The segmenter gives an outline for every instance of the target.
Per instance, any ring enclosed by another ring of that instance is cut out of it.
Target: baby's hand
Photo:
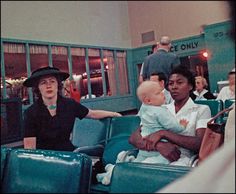
[[[146,141],[146,147],[147,151],[151,151],[155,150],[155,146],[162,138],[162,136],[158,134],[154,133],[149,135],[148,135],[144,137],[143,138],[144,141]]]
[[[185,129],[187,125],[188,125],[189,121],[185,119],[181,119],[179,122],[181,126],[182,125]]]

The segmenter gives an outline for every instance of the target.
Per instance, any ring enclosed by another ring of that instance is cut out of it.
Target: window
[[[68,60],[68,54],[67,49],[66,47],[58,46],[52,46],[52,62],[53,66],[58,68],[62,71],[69,73]]]
[[[117,52],[117,60],[118,70],[119,78],[120,78],[118,82],[120,87],[120,92],[119,90],[120,95],[124,95],[129,93],[129,86],[128,79],[127,75],[128,75],[127,71],[126,58],[126,53],[124,52]]]
[[[30,60],[31,72],[32,72],[39,68],[40,67],[47,67],[49,63],[48,62],[48,47],[46,46],[35,45],[31,45],[29,46],[30,50]]]
[[[108,92],[107,92],[109,96],[112,96],[117,95],[117,91],[116,78],[116,74],[114,58],[113,51],[108,50],[104,50],[103,53],[103,59],[105,68],[107,73],[108,83]]]
[[[73,78],[76,83],[76,86],[80,92],[81,96],[86,96],[84,95],[88,94],[88,90],[87,83],[86,84],[83,80],[83,76],[87,75],[86,74],[85,57],[85,48],[71,48],[72,66],[72,72]]]
[[[98,97],[103,95],[103,84],[101,66],[101,61],[99,49],[88,49],[88,58],[89,66],[90,80],[92,97]],[[83,79],[86,83],[88,81],[87,78],[89,76],[84,76]]]
[[[26,54],[26,50],[24,44],[9,43],[5,43],[3,44],[4,48],[4,55],[5,75],[6,94],[6,98],[21,98],[24,104],[28,104],[29,102],[28,98],[29,100],[28,92],[27,88],[23,86],[23,82],[27,77]],[[3,95],[3,85],[1,81],[1,95]]]

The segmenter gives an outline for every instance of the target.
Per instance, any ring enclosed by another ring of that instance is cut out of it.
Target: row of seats
[[[16,149],[1,147],[1,185],[2,193],[138,193],[153,192],[160,189],[169,183],[189,172],[190,168],[164,165],[158,164],[129,163],[119,163],[115,166],[110,186],[91,184],[91,168],[92,166],[90,157],[84,154],[69,152],[64,152],[45,150],[30,150],[18,148]],[[150,176],[153,183],[146,185],[150,180]]]
[[[120,151],[136,149],[128,141],[128,140],[132,132],[138,128],[140,124],[140,117],[133,115],[127,115],[120,117],[109,118],[98,120],[93,120],[89,119],[77,120],[74,126],[72,138],[72,143],[78,147],[77,151],[90,155],[92,159],[94,156],[101,157],[103,165],[104,166],[109,163],[115,164],[117,155]],[[93,182],[92,181],[90,193],[124,193],[131,192],[135,193],[144,192],[152,192],[162,188],[162,187],[187,173],[192,168],[185,167],[162,165],[126,162],[116,164],[113,173],[110,185],[102,185],[101,183]],[[150,187],[145,184],[150,181],[150,176],[157,181]]]
[[[235,99],[228,99],[223,102],[222,100],[209,99],[207,100],[195,100],[195,103],[200,104],[208,105],[211,111],[211,115],[212,117],[216,115],[219,112],[226,108],[229,108],[234,102],[235,104]],[[227,113],[218,118],[215,122],[219,123],[224,122],[225,122],[225,117],[229,116],[228,115]]]
[[[74,125],[72,136],[72,140],[73,145],[77,147],[76,152],[86,153],[91,156],[95,156],[102,157],[104,150],[105,146],[113,139],[117,139],[119,141],[124,140],[123,148],[127,148],[132,149],[133,147],[129,145],[127,140],[131,133],[139,127],[140,120],[138,116],[132,115],[129,115],[121,117],[107,118],[98,120],[90,119],[85,118],[81,120],[77,118]],[[226,100],[224,104],[222,100],[199,100],[194,103],[209,105],[208,106],[210,107],[212,116],[216,115],[219,112],[225,108],[227,108],[233,104],[236,101],[232,100]],[[219,118],[217,122],[222,122],[223,117]],[[121,149],[118,150],[112,150],[116,152],[110,157],[112,157]],[[113,157],[112,163],[116,160]],[[103,161],[106,163],[109,161]]]
[[[78,148],[74,152],[87,153],[85,154],[92,156],[103,157],[105,153],[104,152],[104,148],[107,147],[116,148],[111,151],[111,154],[107,154],[107,155],[104,159],[104,164],[110,163],[114,163],[116,159],[116,155],[123,149],[132,149],[133,147],[128,143],[128,139],[132,132],[138,128],[140,124],[140,118],[135,115],[127,115],[127,116],[108,118],[97,120],[85,118],[81,120],[77,118],[75,122],[72,134],[72,144]],[[114,143],[118,141],[122,141],[120,148],[109,145]]]

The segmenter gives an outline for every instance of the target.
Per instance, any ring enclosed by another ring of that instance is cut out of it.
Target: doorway
[[[185,66],[185,67],[190,69],[194,74],[194,76],[200,76],[204,77],[207,81],[208,85],[208,88],[206,89],[210,90],[209,75],[208,71],[207,54],[206,52],[200,52],[200,53],[193,55],[192,55],[181,57],[180,58],[181,65]]]

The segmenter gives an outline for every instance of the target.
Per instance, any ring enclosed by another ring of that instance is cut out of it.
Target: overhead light
[[[208,57],[208,54],[205,50],[205,53],[204,51],[202,55],[206,58]]]

